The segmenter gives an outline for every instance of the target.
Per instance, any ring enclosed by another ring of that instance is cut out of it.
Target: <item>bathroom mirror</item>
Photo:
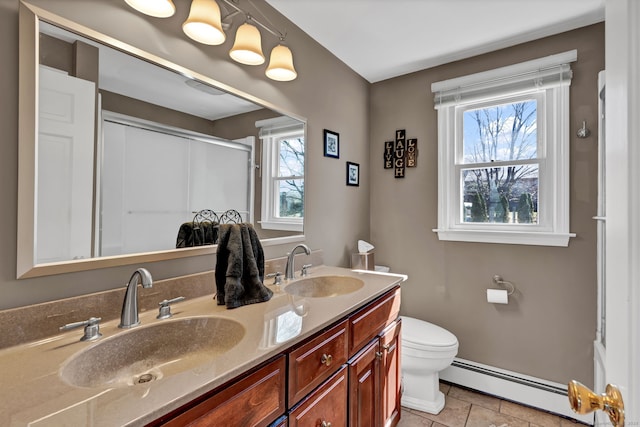
[[[185,68],[108,37],[37,7],[20,3],[19,174],[17,277],[23,278],[216,253],[214,245],[175,247],[181,225],[194,223],[200,211],[213,211],[221,218],[226,211],[236,213],[230,221],[252,221],[264,245],[302,241],[302,217],[297,226],[276,230],[263,230],[261,218],[262,189],[260,169],[262,141],[280,123],[288,129],[296,129],[299,141],[304,144],[305,120]],[[300,170],[304,171],[304,147],[296,153],[301,160]],[[299,212],[303,211],[303,198],[301,194]]]

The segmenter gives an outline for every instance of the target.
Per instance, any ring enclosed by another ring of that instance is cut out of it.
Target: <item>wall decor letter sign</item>
[[[417,159],[418,151],[416,138],[406,139],[406,131],[404,129],[395,131],[395,141],[386,141],[384,144],[384,169],[394,169],[394,174],[395,178],[404,178],[406,169],[406,168],[417,167]]]
[[[394,141],[386,141],[385,143],[384,158],[384,169],[389,169],[393,168],[394,148]]]
[[[417,139],[413,138],[414,139],[408,139],[406,143],[406,167],[416,167],[417,147]]]
[[[395,160],[394,164],[395,170],[395,178],[404,178],[405,174],[405,130],[397,130],[395,138]]]

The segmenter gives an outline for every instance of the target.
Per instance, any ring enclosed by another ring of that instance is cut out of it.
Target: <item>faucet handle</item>
[[[165,299],[159,303],[159,312],[156,319],[166,319],[172,317],[172,314],[170,308],[170,304],[176,303],[185,300],[185,297],[181,296],[169,300]]]
[[[273,286],[274,285],[280,285],[282,282],[282,273],[280,272],[275,272],[266,275],[265,278],[274,278]]]
[[[309,274],[308,271],[309,268],[312,267],[312,264],[304,264],[302,267],[301,272],[301,276],[307,276]]]
[[[99,323],[102,319],[100,318],[92,317],[87,320],[71,323],[65,325],[60,327],[59,330],[61,331],[73,329],[84,326],[84,335],[80,339],[80,341],[90,341],[95,340],[102,336],[99,330]]]

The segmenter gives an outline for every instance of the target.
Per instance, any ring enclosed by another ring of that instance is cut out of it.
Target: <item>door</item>
[[[577,387],[570,386],[570,398],[573,408],[584,406],[584,413],[588,412],[586,406],[598,406],[588,400],[593,398],[601,407],[606,397],[608,408],[620,408],[620,400],[624,401],[624,411],[608,410],[608,415],[612,415],[611,423],[623,425],[613,419],[623,414],[626,426],[638,425],[640,421],[640,222],[640,131],[640,89],[637,78],[640,68],[640,52],[636,44],[640,37],[640,3],[635,0],[607,0],[605,7],[606,93],[605,111],[606,123],[604,131],[605,153],[605,183],[604,187],[606,211],[604,222],[604,247],[603,254],[605,269],[602,294],[603,330],[605,339],[602,354],[602,370],[596,365],[596,386],[595,395],[591,395],[585,390],[576,391]],[[596,424],[609,424],[609,417],[597,412]],[[615,385],[616,389],[612,391],[608,385],[605,397],[601,388],[604,383]]]
[[[94,146],[95,84],[42,66],[39,70],[39,109],[37,152],[36,245],[36,264],[91,257],[92,233]]]
[[[640,3],[636,0],[606,0],[606,31],[605,35],[606,63],[606,201],[607,206],[605,259],[606,265],[605,291],[606,295],[606,382],[620,387],[624,401],[627,425],[637,425],[640,421],[640,338],[640,294],[639,290],[640,270],[640,229],[639,225],[640,187],[640,149],[640,89],[638,85],[638,74],[640,70],[640,53],[636,44],[640,37]]]

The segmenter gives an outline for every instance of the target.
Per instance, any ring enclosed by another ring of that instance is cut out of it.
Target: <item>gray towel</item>
[[[180,226],[176,242],[176,248],[181,248],[216,244],[217,240],[218,230],[218,222],[203,221],[201,222],[188,222],[184,223]]]
[[[256,232],[251,224],[243,223],[239,224],[221,224],[219,227],[217,256],[215,272],[218,305],[225,305],[230,309],[245,305],[267,301],[272,297],[273,292],[264,286],[264,253]]]

